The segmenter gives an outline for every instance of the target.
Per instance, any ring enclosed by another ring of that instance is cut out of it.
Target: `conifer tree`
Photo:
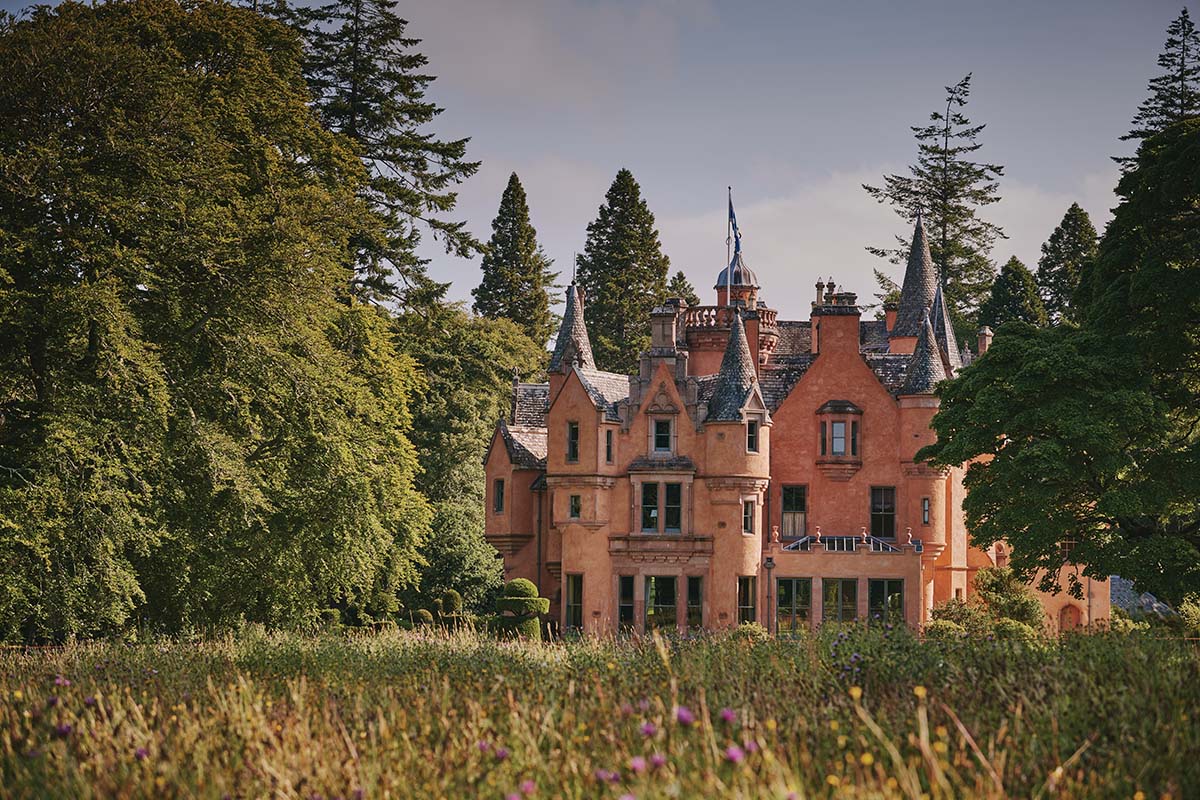
[[[537,242],[536,231],[530,222],[526,193],[515,171],[510,177],[502,196],[498,212],[492,224],[493,232],[482,261],[483,279],[473,291],[475,313],[490,319],[508,319],[518,324],[533,341],[544,345],[554,333],[556,321],[549,307],[557,300],[549,295],[559,274],[550,270],[551,263]]]
[[[435,77],[424,72],[429,60],[415,48],[421,41],[406,35],[408,22],[395,12],[396,0],[338,0],[314,9],[278,7],[270,12],[296,25],[306,44],[305,72],[316,107],[327,127],[354,140],[371,177],[361,194],[386,221],[384,235],[356,237],[357,273],[354,287],[359,294],[370,299],[397,299],[416,307],[442,295],[446,285],[432,282],[426,274],[427,261],[416,254],[424,228],[443,244],[447,253],[467,258],[482,248],[461,222],[448,219],[458,199],[453,187],[476,172],[480,163],[465,160],[467,139],[442,140],[427,128],[443,110],[426,98],[426,90]]]
[[[1200,114],[1200,35],[1190,18],[1188,10],[1185,6],[1169,26],[1163,52],[1159,55],[1157,63],[1165,72],[1149,81],[1150,96],[1141,104],[1132,122],[1133,128],[1120,139],[1141,141],[1184,119]],[[1135,160],[1130,157],[1116,157],[1116,161],[1128,169]]]
[[[682,298],[690,305],[700,305],[700,299],[694,287],[682,270],[678,270],[672,277],[667,286],[667,296]]]
[[[597,363],[602,369],[627,373],[635,371],[640,352],[649,346],[648,315],[667,295],[668,257],[662,253],[654,218],[640,192],[640,187],[628,169],[621,169],[617,174],[594,221],[589,224],[584,253],[578,256],[577,282],[585,291],[587,328]]]
[[[1039,326],[1047,324],[1047,315],[1033,276],[1020,260],[1013,256],[1004,265],[993,283],[990,295],[980,308],[979,317],[980,324],[996,328],[1005,323],[1016,320]]]
[[[1041,247],[1042,255],[1038,264],[1037,281],[1049,321],[1054,324],[1076,320],[1074,300],[1083,273],[1096,259],[1098,252],[1098,238],[1089,216],[1077,203],[1073,203],[1049,238]]]
[[[973,334],[975,316],[995,277],[990,252],[996,239],[1005,235],[1000,227],[978,217],[978,210],[999,200],[997,179],[1003,174],[1003,166],[972,160],[983,144],[977,140],[986,125],[973,125],[961,110],[969,100],[971,74],[946,89],[945,109],[932,112],[929,125],[911,127],[918,144],[918,159],[906,175],[886,175],[882,186],[863,185],[865,190],[880,203],[890,203],[909,229],[921,209],[930,239],[931,256],[938,267],[952,321],[961,339]],[[896,248],[867,247],[870,252],[898,264],[908,256],[909,240],[898,236]],[[880,284],[886,294],[887,284]]]

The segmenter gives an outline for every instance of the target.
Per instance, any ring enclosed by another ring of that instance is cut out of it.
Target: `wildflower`
[[[645,771],[647,767],[647,763],[645,758],[641,756],[634,756],[629,763],[629,769],[636,774],[640,774]]]
[[[918,685],[913,687],[913,692],[915,696],[919,699],[924,699],[927,695],[927,689],[922,685]]]
[[[868,752],[864,752],[860,758],[860,763],[864,766],[870,767],[874,762],[874,758],[872,754]]]
[[[677,722],[685,727],[691,726],[695,721],[695,717],[691,710],[685,706],[681,706],[677,708],[676,716]]]
[[[520,789],[522,794],[528,797],[536,793],[536,783],[531,779],[527,779],[520,784]]]
[[[70,735],[73,729],[72,725],[68,723],[64,723],[56,726],[55,733],[59,738],[65,738]]]
[[[656,753],[651,755],[650,764],[652,769],[657,770],[666,765],[666,757],[658,753]]]
[[[852,686],[849,690],[849,694],[853,700],[857,701],[861,699],[863,692],[862,688],[857,686]]]
[[[503,761],[507,759],[510,754],[508,749],[503,747],[499,747],[495,752],[495,756],[498,761]]]
[[[734,764],[742,763],[745,757],[745,753],[741,748],[736,745],[730,745],[725,751],[725,756],[726,760]]]
[[[144,747],[138,747],[135,751],[134,755],[136,760],[143,761],[147,759],[149,754],[147,749]]]
[[[734,722],[736,718],[735,712],[727,707],[720,710],[720,716],[723,722],[730,724]]]
[[[657,726],[652,722],[647,721],[643,724],[640,729],[643,736],[648,737],[653,737],[657,732]]]
[[[54,686],[65,687],[71,685],[71,681],[63,676],[64,675],[58,674],[54,680]]]

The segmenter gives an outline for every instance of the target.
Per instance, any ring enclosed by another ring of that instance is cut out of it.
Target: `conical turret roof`
[[[964,363],[950,320],[948,309],[940,283],[935,294],[931,319],[936,341],[944,358],[948,376],[962,368]]]
[[[901,293],[895,324],[890,337],[919,336],[923,316],[933,304],[938,285],[937,271],[930,253],[927,235],[922,216],[918,213]]]
[[[708,406],[707,421],[741,421],[742,413],[756,389],[757,383],[756,365],[748,343],[740,313],[735,313],[729,338],[713,393]]]
[[[566,306],[549,367],[550,372],[564,371],[572,365],[595,370],[594,359],[584,320],[583,302],[576,287],[573,283],[568,286],[566,298]]]
[[[901,395],[911,395],[932,394],[937,384],[947,378],[942,357],[927,310],[922,320],[915,349],[910,361]]]

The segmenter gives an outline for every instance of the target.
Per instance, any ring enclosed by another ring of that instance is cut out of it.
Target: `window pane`
[[[687,580],[688,593],[686,615],[686,624],[689,629],[698,629],[702,627],[703,606],[703,578],[698,576],[689,576]]]
[[[645,626],[648,631],[657,628],[673,628],[677,626],[676,611],[676,577],[651,576],[646,578],[645,602],[646,606],[646,622]]]
[[[642,488],[642,531],[658,531],[658,483],[643,483]]]
[[[671,422],[668,420],[656,420],[654,424],[654,449],[660,451],[669,451],[671,448]]]
[[[682,485],[677,483],[667,483],[665,487],[664,520],[665,531],[681,531],[682,491]]]
[[[838,456],[846,454],[846,423],[842,421],[836,421],[831,423],[832,445],[832,455]]]

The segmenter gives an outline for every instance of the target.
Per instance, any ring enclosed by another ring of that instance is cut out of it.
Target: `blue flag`
[[[736,218],[730,192],[729,201],[729,221],[734,237],[734,241],[735,253],[740,253],[740,241],[741,237]]]

